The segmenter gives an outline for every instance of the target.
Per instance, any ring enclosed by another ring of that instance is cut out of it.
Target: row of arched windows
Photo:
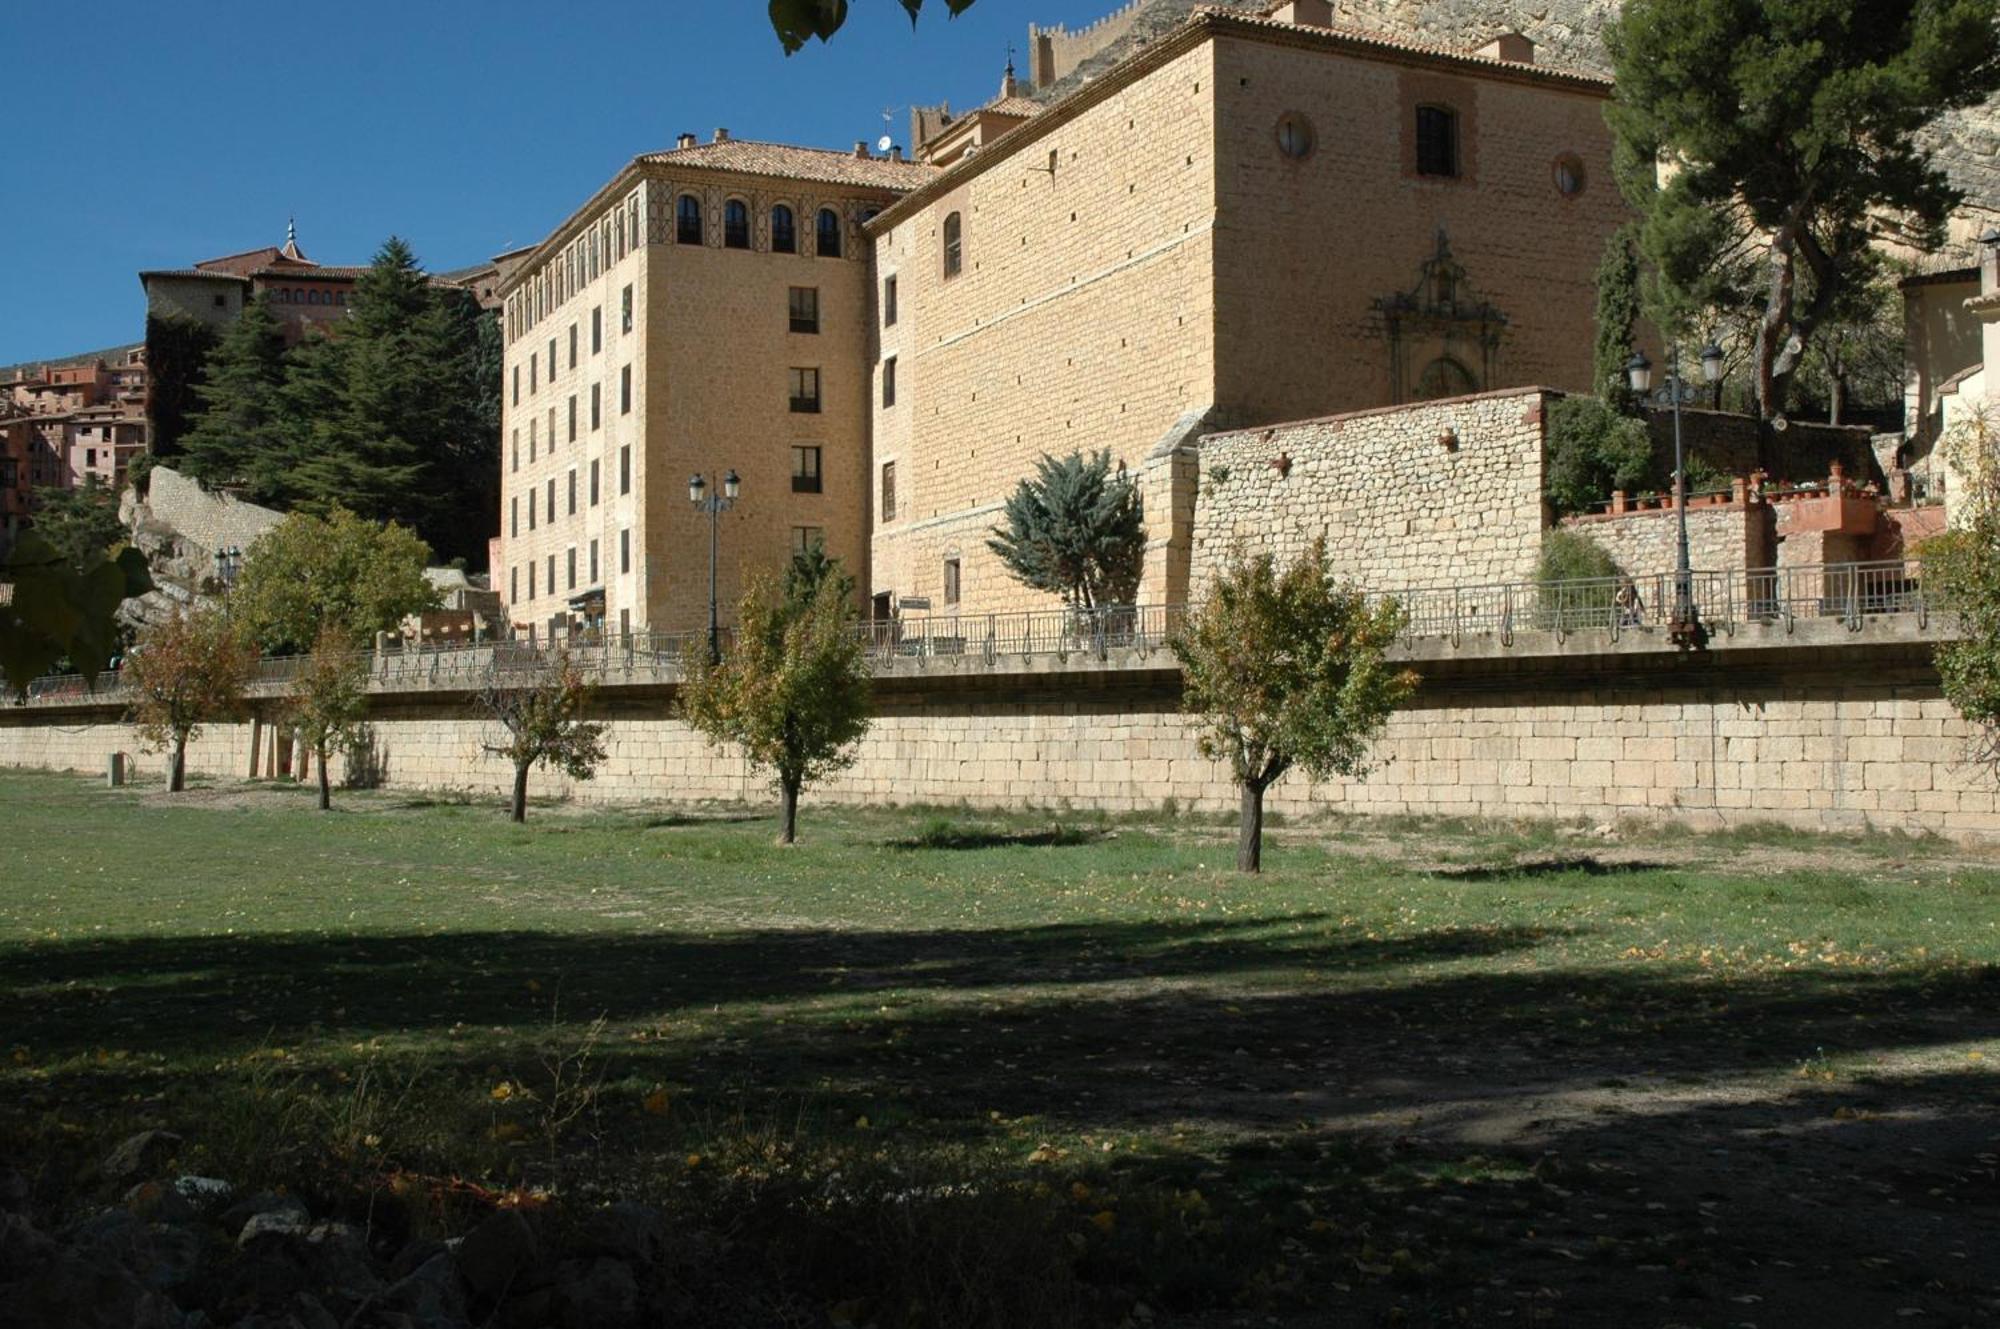
[[[315,289],[275,288],[271,294],[273,302],[283,304],[333,305],[347,305],[347,291],[324,291]]]
[[[681,194],[676,202],[676,241],[681,244],[698,245],[704,243],[704,215],[701,201],[693,194]],[[748,205],[740,199],[730,199],[725,203],[723,243],[726,249],[752,249],[750,213]],[[816,253],[823,257],[841,257],[843,242],[843,225],[838,212],[832,208],[821,208],[815,216]],[[773,207],[770,216],[771,250],[778,253],[798,253],[797,217],[792,207],[780,204]]]

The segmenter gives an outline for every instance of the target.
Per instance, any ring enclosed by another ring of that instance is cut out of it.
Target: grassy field
[[[347,794],[324,816],[290,787],[107,790],[77,778],[0,771],[0,1149],[49,1207],[92,1203],[87,1166],[126,1133],[159,1125],[181,1134],[183,1170],[288,1187],[389,1231],[448,1232],[507,1198],[572,1212],[611,1196],[638,1197],[675,1215],[684,1322],[724,1324],[1797,1324],[1974,1323],[2000,1311],[2000,862],[1939,841],[1748,831],[1724,837],[1409,822],[1290,825],[1274,831],[1261,880],[1230,872],[1233,827],[1200,821],[803,808],[799,848],[779,849],[760,811],[537,808],[516,828],[496,806]]]

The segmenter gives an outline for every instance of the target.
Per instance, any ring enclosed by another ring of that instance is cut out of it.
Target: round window
[[[1315,139],[1311,124],[1305,117],[1296,113],[1287,113],[1279,119],[1276,129],[1277,142],[1283,155],[1295,159],[1302,159],[1310,155],[1314,149]]]
[[[1575,197],[1583,192],[1586,182],[1585,170],[1582,161],[1573,154],[1565,154],[1557,159],[1553,168],[1554,181],[1559,193],[1565,197]]]

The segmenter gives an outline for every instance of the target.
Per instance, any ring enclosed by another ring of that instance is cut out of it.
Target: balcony
[[[791,476],[791,490],[795,493],[822,493],[822,478],[817,475],[796,475]]]

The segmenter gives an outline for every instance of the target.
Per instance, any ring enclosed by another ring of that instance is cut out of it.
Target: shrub
[[[1575,531],[1558,529],[1545,533],[1536,582],[1543,588],[1536,616],[1536,626],[1544,629],[1601,626],[1608,623],[1618,584],[1625,575],[1613,557],[1602,546]],[[1591,586],[1565,586],[1559,591],[1552,589],[1559,583],[1571,583],[1590,579]]]
[[[1553,402],[1549,418],[1546,496],[1559,515],[1585,511],[1605,502],[1614,490],[1634,491],[1646,482],[1653,465],[1652,445],[1644,421],[1617,413],[1599,399],[1569,396]]]

